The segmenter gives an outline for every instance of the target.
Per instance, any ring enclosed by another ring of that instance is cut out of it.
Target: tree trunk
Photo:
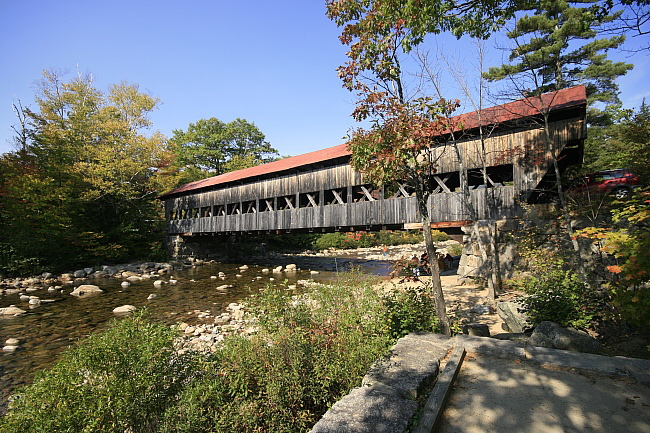
[[[426,248],[429,258],[429,262],[431,277],[431,290],[435,305],[436,313],[439,320],[441,333],[450,336],[451,330],[449,319],[447,315],[445,302],[440,277],[440,272],[436,250],[431,235],[431,224],[427,204],[427,199],[424,197],[417,197],[423,228],[424,239]]]
[[[580,250],[578,242],[571,225],[571,218],[561,182],[561,175],[558,162],[558,149],[556,149],[554,141],[552,139],[548,122],[549,113],[543,113],[544,121],[544,130],[547,143],[551,151],[553,168],[556,178],[556,188],[565,223],[566,234],[572,245],[575,253],[577,269],[584,281],[588,281],[585,268],[580,254]]]

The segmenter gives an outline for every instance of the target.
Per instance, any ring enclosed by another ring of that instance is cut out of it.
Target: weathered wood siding
[[[420,221],[415,198],[408,195],[390,199],[375,189],[372,198],[360,193],[358,188],[366,183],[361,174],[353,170],[349,164],[341,163],[332,166],[286,174],[274,178],[227,186],[165,199],[165,208],[170,233],[213,233],[383,226],[416,223]],[[531,128],[497,133],[484,140],[486,152],[481,152],[481,142],[476,138],[459,141],[459,149],[467,169],[482,168],[484,159],[488,166],[512,166],[512,182],[501,182],[497,187],[472,189],[470,193],[472,205],[480,218],[499,218],[516,216],[521,212],[514,199],[536,187],[548,169],[552,150],[546,144],[542,127]],[[431,196],[429,200],[431,222],[463,221],[471,218],[467,204],[458,188],[452,187]],[[573,118],[553,122],[550,127],[555,146],[560,152],[568,142],[585,138],[585,118]],[[458,176],[459,165],[456,151],[450,146],[436,148],[439,177],[448,174]],[[485,206],[485,194],[493,194],[497,207],[490,215]],[[268,210],[267,202],[271,204],[272,210]]]

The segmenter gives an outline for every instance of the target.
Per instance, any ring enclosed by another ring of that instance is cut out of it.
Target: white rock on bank
[[[148,300],[152,300],[158,297],[157,296],[156,294],[150,294],[147,299]]]
[[[26,313],[26,311],[19,308],[14,305],[10,305],[9,307],[1,308],[0,309],[0,315],[11,315],[16,316],[21,315]]]
[[[122,305],[124,306],[117,307],[113,309],[113,313],[118,314],[129,314],[137,310],[136,306],[130,305]]]
[[[121,284],[121,287],[126,288],[130,286],[131,284],[131,283],[127,281],[123,281]]]

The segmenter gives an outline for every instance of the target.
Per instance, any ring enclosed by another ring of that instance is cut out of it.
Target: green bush
[[[340,284],[320,288],[298,298],[291,298],[284,290],[270,287],[251,301],[251,308],[259,319],[260,332],[253,338],[231,338],[206,362],[206,374],[187,388],[180,397],[177,407],[169,410],[164,431],[177,432],[199,432],[222,431],[254,432],[261,431],[288,432],[308,430],[332,404],[356,386],[365,372],[393,343],[389,330],[387,307],[371,284],[357,282],[352,285]]]
[[[411,332],[417,331],[432,332],[439,330],[439,323],[435,311],[435,305],[432,298],[425,293],[421,288],[406,288],[404,291],[392,293],[385,298],[385,302],[387,307],[387,317],[390,328],[390,333],[392,337],[399,338]]]
[[[352,249],[357,248],[411,244],[418,243],[423,241],[422,233],[418,231],[393,231],[384,230],[377,232],[367,232],[327,233],[319,236],[312,242],[312,249],[317,250],[323,250],[331,248],[340,249]],[[449,240],[449,236],[445,233],[434,230],[432,232],[435,241]]]
[[[586,284],[572,271],[564,271],[555,269],[543,274],[539,277],[529,277],[523,281],[522,288],[527,294],[523,301],[525,305],[532,322],[536,325],[545,320],[556,322],[562,326],[583,329],[588,327],[593,316],[594,301]]]
[[[51,369],[38,373],[33,384],[18,390],[7,414],[0,419],[0,432],[95,432],[154,431],[167,408],[182,388],[193,366],[191,359],[178,357],[172,344],[175,332],[168,327],[150,322],[140,315],[114,322],[106,331],[90,336],[75,347],[65,352],[61,360]]]

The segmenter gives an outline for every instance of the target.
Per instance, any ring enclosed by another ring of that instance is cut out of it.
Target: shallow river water
[[[116,307],[129,304],[140,309],[144,307],[155,317],[170,325],[178,322],[199,323],[195,310],[208,311],[214,316],[221,313],[229,303],[240,301],[269,284],[282,284],[286,279],[288,286],[300,280],[330,281],[337,278],[337,271],[343,271],[353,266],[373,275],[388,275],[388,262],[360,260],[351,257],[335,259],[331,257],[287,257],[278,260],[270,260],[257,264],[246,263],[250,268],[244,272],[239,271],[240,264],[210,263],[188,269],[176,270],[165,276],[133,283],[127,288],[121,288],[122,279],[107,278],[90,279],[82,284],[94,284],[99,286],[105,293],[86,298],[77,298],[69,294],[73,289],[74,285],[65,285],[62,292],[48,292],[46,287],[28,294],[54,302],[43,302],[39,307],[30,309],[28,303],[20,300],[18,295],[0,295],[0,307],[15,305],[30,312],[22,316],[12,317],[0,316],[0,346],[9,338],[20,338],[20,349],[13,353],[0,352],[0,414],[8,397],[16,386],[31,382],[35,371],[51,366],[65,348],[82,338],[105,327],[110,320],[116,316],[111,311]],[[262,269],[296,262],[299,271],[278,274],[262,273]],[[152,284],[156,279],[169,280],[171,274],[179,282],[175,285],[166,284],[157,288]],[[233,285],[226,291],[217,291],[216,287],[224,284]],[[226,273],[225,279],[211,279],[220,272]],[[156,294],[155,299],[147,300],[150,294]],[[309,270],[318,270],[318,274],[312,275]]]

